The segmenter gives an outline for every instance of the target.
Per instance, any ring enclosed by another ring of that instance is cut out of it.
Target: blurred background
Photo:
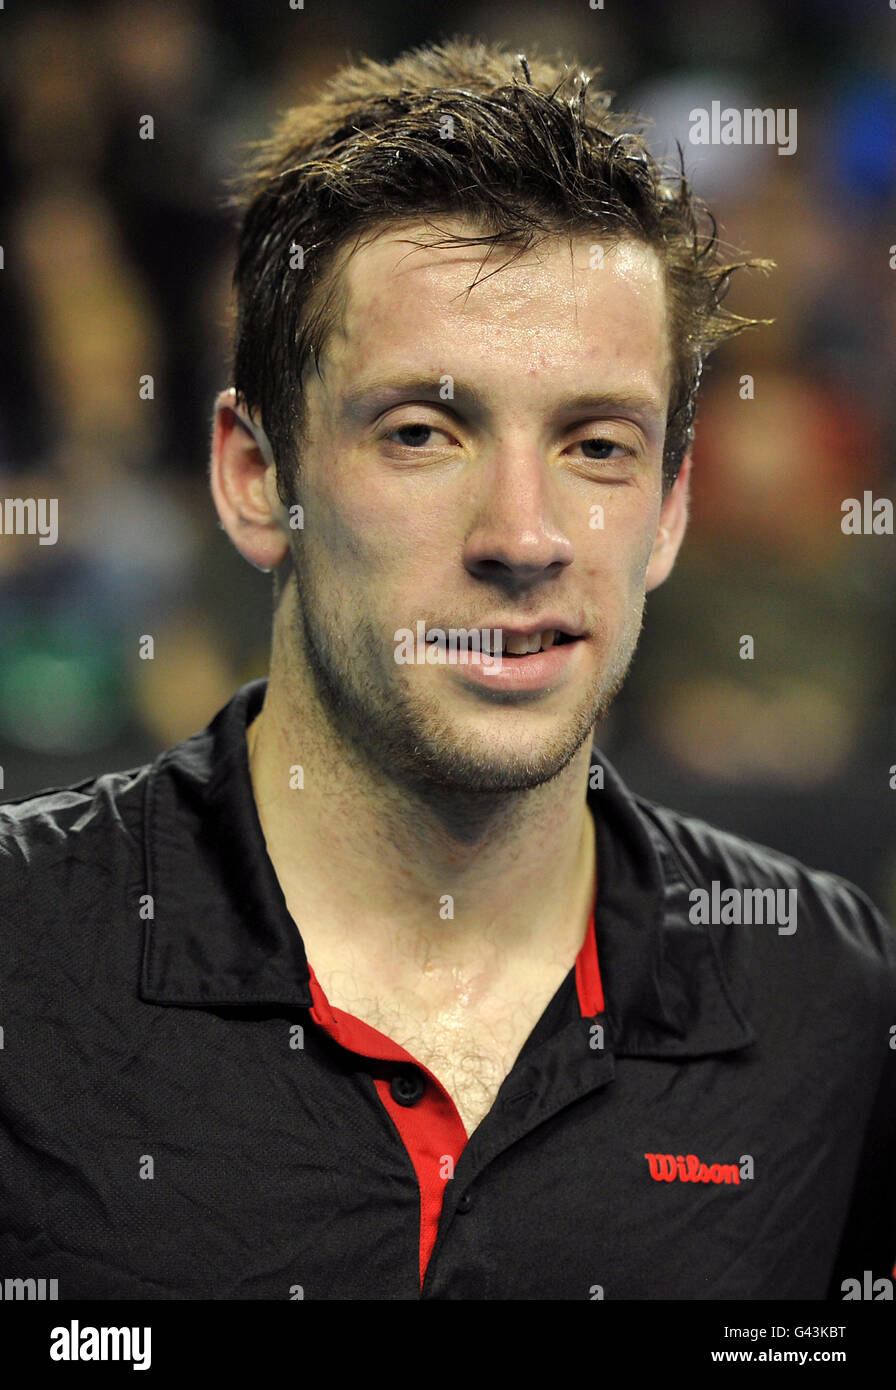
[[[35,536],[0,535],[0,801],[142,763],[206,725],[242,682],[268,673],[271,582],[241,560],[218,525],[206,478],[213,397],[227,381],[229,303],[234,231],[220,204],[242,142],[262,135],[274,115],[360,53],[389,59],[408,46],[457,33],[503,40],[521,50],[534,43],[603,69],[618,103],[652,117],[652,148],[662,156],[682,141],[693,186],[712,202],[725,242],[778,263],[772,276],[742,275],[728,302],[741,312],[777,320],[721,349],[708,366],[699,410],[692,526],[673,578],[650,598],[639,655],[599,741],[634,790],[851,878],[895,920],[896,914],[896,549],[892,535],[843,535],[841,502],[866,492],[896,500],[896,268],[896,13],[879,0],[757,0],[669,3],[481,3],[290,4],[284,0],[113,0],[30,5],[0,11],[0,497],[59,498],[59,543],[42,547]],[[797,108],[798,150],[789,157],[768,146],[690,146],[688,112],[716,100],[733,107]],[[140,635],[154,636],[156,660],[139,659]],[[155,139],[137,138],[144,114],[154,117]],[[153,376],[153,399],[141,399],[140,377]],[[753,637],[754,659],[742,660],[743,636]]]

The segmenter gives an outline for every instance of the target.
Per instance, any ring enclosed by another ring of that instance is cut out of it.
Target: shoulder
[[[864,891],[838,874],[809,866],[784,853],[722,829],[696,817],[686,815],[637,796],[633,799],[666,868],[676,879],[690,906],[711,904],[720,920],[712,922],[721,941],[735,931],[743,936],[745,928],[782,957],[780,937],[792,937],[791,956],[800,960],[806,953],[823,968],[841,968],[878,979],[896,1006],[896,932]],[[793,915],[792,927],[769,931],[770,914],[780,911]]]
[[[23,875],[37,881],[53,872],[56,865],[110,868],[118,849],[138,850],[141,845],[145,783],[152,764],[125,771],[106,773],[68,785],[44,789],[36,793],[0,804],[0,888]]]
[[[145,891],[143,812],[146,768],[104,774],[75,784],[53,788],[0,805],[0,982],[7,1025],[34,1039],[63,1025],[85,1029],[88,1015],[109,1010],[111,998],[130,999],[138,972],[142,941],[141,896]],[[73,1010],[81,1021],[72,1021]]]

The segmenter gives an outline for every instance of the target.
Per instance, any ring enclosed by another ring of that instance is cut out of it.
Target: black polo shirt
[[[0,1277],[56,1279],[59,1299],[841,1299],[841,1279],[891,1275],[896,1254],[896,939],[866,897],[841,880],[633,797],[600,753],[589,799],[596,823],[599,893],[578,959],[523,1047],[490,1112],[470,1137],[440,1080],[388,1037],[326,1003],[264,846],[251,786],[244,732],[263,704],[266,680],[244,685],[206,729],[144,766],[0,805]],[[757,886],[798,893],[798,929],[693,920],[694,889]]]

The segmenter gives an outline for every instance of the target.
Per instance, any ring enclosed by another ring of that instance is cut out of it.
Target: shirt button
[[[470,1191],[465,1191],[458,1201],[456,1209],[458,1213],[465,1213],[469,1212],[473,1204],[473,1199]]]
[[[402,1106],[409,1107],[414,1105],[420,1100],[424,1093],[426,1084],[423,1075],[415,1069],[396,1072],[391,1079],[390,1088],[393,1099]]]

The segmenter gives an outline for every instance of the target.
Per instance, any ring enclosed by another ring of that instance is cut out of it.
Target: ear
[[[289,553],[289,533],[288,514],[277,494],[275,463],[262,429],[237,407],[236,391],[232,387],[216,397],[210,464],[210,486],[221,524],[235,547],[251,565],[265,572],[276,569]]]
[[[689,490],[692,460],[687,454],[675,482],[662,504],[657,532],[647,569],[646,580],[646,592],[651,591],[665,581],[673,567],[685,533],[688,516]]]

